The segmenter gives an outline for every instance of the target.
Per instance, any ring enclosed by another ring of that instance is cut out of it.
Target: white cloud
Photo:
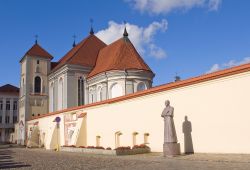
[[[223,0],[209,0],[208,4],[208,8],[211,10],[216,10],[214,11],[218,10],[219,7],[222,1]]]
[[[140,54],[145,55],[143,54],[148,54],[153,57],[160,59],[166,57],[166,52],[160,47],[155,44],[154,39],[155,36],[159,31],[164,32],[167,30],[167,26],[168,26],[167,20],[164,19],[160,22],[153,22],[149,25],[146,27],[140,27],[140,26],[128,23],[127,22],[126,26],[129,36],[129,38],[133,44]],[[124,28],[124,24],[120,24],[113,21],[109,21],[108,26],[108,28],[101,30],[96,33],[96,36],[106,43],[109,44],[115,41],[123,36]]]
[[[248,63],[250,63],[250,57],[247,57],[245,58],[240,61],[231,60],[225,63],[221,64],[215,64],[205,73],[210,73],[221,70],[223,69],[232,67]]]
[[[209,9],[210,10],[217,10],[222,1],[223,0],[125,0],[125,1],[130,3],[134,8],[141,11],[142,12],[147,12],[155,14],[168,13],[175,10],[188,10],[195,7],[205,7]]]
[[[206,72],[207,73],[211,73],[217,71],[219,71],[221,69],[219,64],[215,64],[210,68],[211,69]]]

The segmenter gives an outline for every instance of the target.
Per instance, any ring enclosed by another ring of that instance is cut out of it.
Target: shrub
[[[131,150],[131,147],[129,146],[126,147],[122,146],[115,149],[116,150]]]
[[[79,146],[79,148],[85,148],[85,146]]]
[[[97,147],[94,148],[96,149],[103,149],[105,148],[101,146],[97,146]]]
[[[96,147],[94,146],[87,146],[88,149],[94,149]]]
[[[112,150],[111,147],[107,147],[106,150]]]
[[[150,147],[144,144],[139,144],[141,145],[134,145],[132,149],[143,148],[150,148]]]

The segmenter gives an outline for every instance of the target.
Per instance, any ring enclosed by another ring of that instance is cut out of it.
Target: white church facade
[[[151,88],[154,74],[138,53],[133,45],[128,38],[128,34],[125,27],[123,36],[119,39],[111,44],[107,45],[94,35],[92,28],[89,35],[78,44],[74,44],[71,50],[57,62],[52,62],[53,57],[36,42],[26,53],[20,61],[21,66],[20,93],[20,126],[35,116],[39,116],[46,113],[58,111],[72,107],[80,106],[97,102],[133,93]],[[23,144],[26,137],[25,131],[26,127],[21,127],[19,142]]]

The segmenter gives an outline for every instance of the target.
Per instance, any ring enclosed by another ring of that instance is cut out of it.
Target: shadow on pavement
[[[27,167],[31,167],[31,165],[28,165],[22,162],[16,162],[14,161],[12,156],[15,152],[12,151],[7,148],[0,148],[0,169],[5,169],[16,168]]]

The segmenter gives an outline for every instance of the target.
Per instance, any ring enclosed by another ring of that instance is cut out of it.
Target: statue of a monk
[[[166,106],[162,113],[162,115],[161,115],[164,119],[164,143],[177,143],[177,137],[174,123],[173,119],[174,115],[174,109],[171,105],[170,107],[170,101],[168,100],[166,101],[165,102],[165,106]]]
[[[179,155],[180,153],[180,146],[178,142],[177,144],[177,137],[174,122],[173,118],[174,116],[174,109],[171,105],[170,107],[170,101],[168,100],[166,101],[165,102],[165,106],[166,106],[163,111],[161,115],[164,119],[164,156],[169,155]]]

